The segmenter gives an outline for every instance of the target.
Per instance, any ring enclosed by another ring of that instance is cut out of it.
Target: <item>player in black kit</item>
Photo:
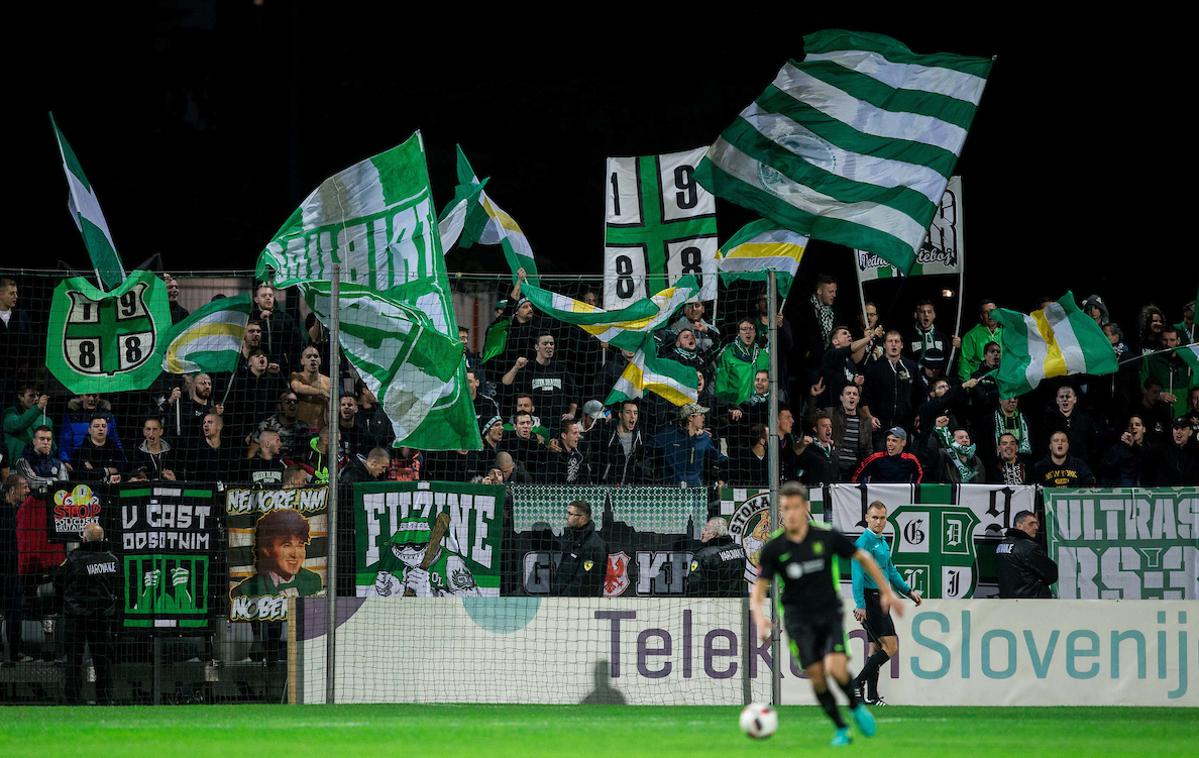
[[[778,603],[790,642],[790,652],[800,663],[810,680],[817,700],[837,727],[832,743],[836,746],[850,744],[851,738],[826,679],[830,675],[846,696],[856,725],[865,737],[873,736],[876,730],[874,718],[856,696],[847,666],[848,648],[840,599],[838,557],[856,559],[880,588],[880,604],[884,611],[892,610],[901,617],[903,611],[876,563],[868,553],[857,548],[848,538],[823,523],[811,521],[807,488],[796,482],[788,482],[779,489],[779,509],[782,528],[760,551],[759,575],[751,594],[751,611],[761,639],[766,641],[775,625],[764,616],[763,608],[770,582],[777,577],[780,585]]]

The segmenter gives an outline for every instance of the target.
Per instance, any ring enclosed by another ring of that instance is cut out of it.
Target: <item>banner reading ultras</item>
[[[1199,486],[1155,489],[1136,488],[1072,490],[1046,489],[1044,493],[1048,551],[1059,567],[1058,597],[1065,599],[1199,599]]]
[[[354,484],[355,535],[357,596],[498,596],[500,586],[501,534],[505,489],[499,486],[437,482],[382,482]],[[448,522],[438,516],[448,515]]]
[[[273,488],[264,489],[232,488],[225,491],[225,508],[228,539],[230,621],[287,621],[287,598],[320,594],[327,586],[328,554],[328,486],[289,489]]]
[[[188,484],[173,484],[169,486],[124,486],[117,495],[120,511],[120,542],[122,547],[124,616],[125,629],[179,629],[200,630],[208,628],[210,620],[210,570],[217,533],[217,513],[213,501],[216,495],[211,487]]]

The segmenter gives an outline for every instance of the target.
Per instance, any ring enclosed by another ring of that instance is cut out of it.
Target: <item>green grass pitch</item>
[[[787,755],[854,752],[882,756],[982,756],[986,755],[1055,756],[1199,756],[1199,709],[1110,708],[888,707],[875,709],[879,730],[872,740],[857,735],[849,748],[829,748],[832,726],[816,707],[783,707],[778,734],[766,741],[752,741],[739,732],[737,707],[410,705],[313,706],[253,705],[130,707],[0,707],[0,756],[146,756],[180,758],[203,755],[338,756],[350,755],[497,756],[680,756]]]

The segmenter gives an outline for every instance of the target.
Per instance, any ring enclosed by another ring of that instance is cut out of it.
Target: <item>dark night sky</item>
[[[1172,103],[1155,90],[1160,58],[1135,63],[1138,40],[1155,49],[1173,47],[1158,31],[1148,40],[1126,19],[1091,26],[1027,24],[997,6],[972,20],[964,7],[942,9],[945,20],[767,11],[705,5],[688,25],[661,14],[622,25],[597,5],[555,6],[547,13],[494,21],[463,11],[428,17],[358,3],[216,2],[155,3],[68,13],[54,4],[9,31],[15,39],[30,32],[7,70],[19,93],[8,112],[9,194],[17,182],[27,256],[6,251],[4,265],[86,264],[85,251],[65,209],[66,187],[46,113],[53,109],[95,187],[127,266],[161,250],[168,267],[182,269],[248,268],[281,222],[322,179],[423,129],[439,208],[453,193],[453,144],[461,143],[492,196],[522,224],[545,272],[599,274],[602,258],[603,158],[677,150],[708,144],[799,50],[803,33],[841,26],[890,34],[917,51],[999,56],[958,169],[963,177],[967,303],[992,292],[1007,306],[1027,310],[1036,295],[1101,292],[1121,319],[1152,298],[1172,315],[1195,294],[1199,263],[1191,247],[1171,234],[1168,185],[1143,167],[1160,163]],[[848,251],[814,244],[804,270],[848,274]],[[477,248],[450,256],[450,270],[501,270],[499,252]],[[720,205],[722,239],[750,218],[738,208]],[[906,297],[929,285],[913,282]]]

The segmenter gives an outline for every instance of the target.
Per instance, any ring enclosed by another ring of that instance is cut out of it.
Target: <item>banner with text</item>
[[[1073,490],[1045,488],[1044,492],[1048,553],[1059,565],[1058,596],[1064,599],[1199,599],[1199,486],[1155,489],[1134,488]]]
[[[581,598],[516,597],[407,602],[390,597],[345,600],[345,621],[338,626],[335,684],[339,702],[605,703],[739,706],[746,701],[768,702],[773,661],[769,642],[760,644],[748,626],[742,599]],[[895,619],[900,652],[880,671],[880,690],[890,704],[903,705],[1042,706],[1198,706],[1199,655],[1194,632],[1194,604],[1181,601],[930,600]],[[299,598],[297,602],[295,643],[288,646],[295,702],[324,703],[326,604],[322,598]],[[814,705],[811,685],[791,656],[781,667],[783,705]],[[869,640],[846,607],[844,622],[854,659],[865,660]],[[381,666],[379,651],[438,651],[435,677],[430,677],[428,655],[390,655]]]
[[[47,490],[47,534],[49,541],[58,543],[79,542],[82,528],[89,523],[105,524],[103,520],[108,516],[104,508],[107,497],[107,487],[103,495],[89,484],[69,482],[56,482]]]
[[[962,598],[995,594],[997,577],[994,565],[994,549],[1011,523],[1012,517],[1021,510],[1036,511],[1037,488],[1033,486],[925,484],[836,484],[827,486],[832,525],[854,540],[865,530],[865,510],[874,501],[882,502],[892,517],[903,507],[899,544],[895,544],[896,524],[890,519],[882,535],[893,547],[894,562],[911,586],[930,597]],[[849,565],[843,565],[842,580],[849,584]]]
[[[230,621],[287,621],[287,597],[321,594],[327,586],[328,554],[328,486],[288,488],[231,488],[225,491],[225,511],[228,534]]]
[[[218,510],[213,489],[203,484],[167,484],[121,486],[117,496],[120,512],[120,541],[123,569],[124,628],[146,630],[203,630],[209,627],[211,568],[218,537]]]
[[[692,556],[701,545],[698,538],[707,515],[707,497],[704,488],[576,486],[554,485],[517,485],[512,487],[514,528],[509,560],[505,561],[505,594],[547,595],[551,591],[553,572],[561,556],[560,545],[565,525],[566,504],[578,499],[590,503],[598,535],[605,541],[608,555],[604,592],[606,597],[657,595],[682,595]]]
[[[941,201],[922,245],[916,253],[915,262],[909,276],[940,274],[960,274],[964,252],[964,232],[961,177],[953,176],[949,180]],[[875,254],[861,250],[854,250],[857,275],[862,282],[901,276],[900,272],[888,262]]]
[[[387,482],[355,483],[353,497],[356,540],[356,588],[358,596],[440,597],[453,596],[494,596],[500,593],[500,564],[505,490],[502,486],[440,482]]]

